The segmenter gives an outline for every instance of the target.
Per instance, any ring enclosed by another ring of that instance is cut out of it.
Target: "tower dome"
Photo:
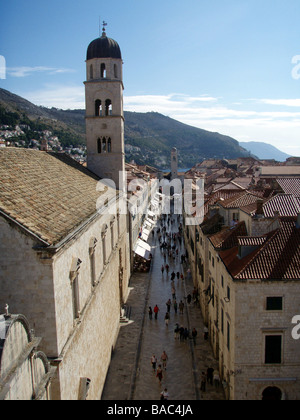
[[[107,58],[122,59],[121,51],[119,46],[117,42],[112,39],[107,37],[106,33],[103,29],[102,37],[98,38],[91,42],[88,48],[87,53],[87,61],[95,58]]]

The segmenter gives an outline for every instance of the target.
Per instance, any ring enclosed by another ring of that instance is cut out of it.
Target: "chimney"
[[[263,208],[264,202],[262,199],[258,199],[260,200],[257,200],[257,206],[256,215],[259,216],[264,216],[264,212]]]
[[[47,152],[48,150],[48,142],[46,138],[44,138],[41,143],[41,151]]]

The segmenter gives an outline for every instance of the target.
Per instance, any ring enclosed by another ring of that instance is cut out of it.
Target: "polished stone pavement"
[[[130,323],[122,325],[117,343],[113,355],[102,397],[102,400],[159,400],[161,391],[166,387],[169,393],[169,400],[225,400],[222,388],[216,389],[213,385],[207,384],[205,392],[200,391],[201,379],[201,373],[209,367],[217,369],[218,364],[213,355],[209,342],[203,339],[203,333],[204,325],[200,309],[192,303],[188,305],[186,299],[187,293],[192,293],[193,287],[193,281],[187,274],[187,266],[180,264],[180,258],[166,258],[170,268],[170,273],[179,271],[184,273],[184,281],[175,279],[176,298],[178,303],[182,300],[185,306],[183,314],[175,313],[173,306],[171,308],[169,326],[166,326],[164,319],[167,310],[166,303],[172,297],[171,278],[166,273],[162,276],[161,267],[164,262],[163,255],[160,250],[157,238],[150,238],[149,242],[152,247],[153,260],[150,272],[146,274],[140,273],[134,273],[130,282],[131,289],[127,305],[131,307],[131,319]],[[157,358],[159,365],[161,355],[164,350],[168,356],[167,370],[163,372],[162,384],[161,385],[153,372],[151,364],[151,358],[154,353]],[[195,327],[198,332],[196,343],[189,339],[183,342],[174,338],[174,328],[176,323],[191,330]],[[148,306],[154,308],[156,304],[160,309],[158,320],[150,320],[148,314]],[[179,255],[184,254],[185,250],[183,244],[179,251]],[[170,231],[176,232],[178,228],[177,222]]]

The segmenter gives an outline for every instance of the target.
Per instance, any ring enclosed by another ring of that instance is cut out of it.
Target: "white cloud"
[[[21,78],[31,76],[34,74],[39,73],[47,73],[51,75],[55,75],[61,73],[71,73],[75,72],[75,70],[62,68],[56,68],[41,66],[30,67],[22,66],[23,67],[18,67],[8,68],[7,71],[8,75],[12,77]]]
[[[300,109],[300,99],[261,99],[260,102],[261,102],[268,105],[284,106],[289,107],[299,107]]]
[[[84,87],[76,86],[47,85],[46,85],[44,89],[23,94],[21,96],[25,97],[28,100],[37,105],[44,106],[50,108],[54,107],[60,109],[85,109],[85,98]]]

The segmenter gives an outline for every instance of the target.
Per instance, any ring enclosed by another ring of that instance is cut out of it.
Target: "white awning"
[[[150,252],[139,246],[137,246],[134,251],[135,253],[136,254],[145,259],[148,260],[150,259]]]
[[[134,249],[134,252],[138,255],[147,260],[151,259],[150,258],[151,248],[147,243],[140,239],[139,238]]]
[[[147,222],[151,224],[151,226],[154,226],[156,223],[152,220],[147,218],[146,221]]]
[[[144,224],[148,229],[152,230],[153,228],[153,223],[152,225],[149,221],[145,220],[145,224]]]
[[[138,239],[136,247],[137,246],[139,246],[150,252],[151,252],[151,246],[142,240],[140,239]]]
[[[145,241],[148,241],[148,239],[150,235],[150,231],[146,229],[143,229],[141,238]]]

